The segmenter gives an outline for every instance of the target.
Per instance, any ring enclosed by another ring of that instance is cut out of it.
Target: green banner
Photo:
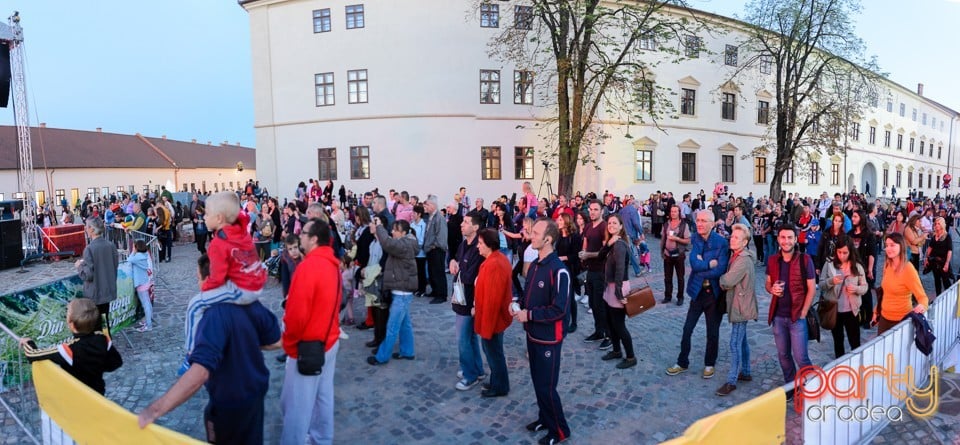
[[[0,296],[0,322],[19,336],[32,338],[41,348],[61,343],[72,335],[65,320],[68,301],[82,296],[82,282],[78,275],[72,275],[63,279],[43,284],[34,288],[22,290]],[[142,314],[134,288],[130,263],[123,262],[118,266],[117,283],[117,298],[110,305],[110,316],[111,332],[118,332],[134,323]],[[30,367],[20,352],[18,343],[8,336],[0,333],[0,391],[11,385],[18,385],[21,373],[25,379],[29,379]]]

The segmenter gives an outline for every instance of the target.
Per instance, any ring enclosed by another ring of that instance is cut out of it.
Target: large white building
[[[538,153],[546,143],[542,135],[528,128],[551,112],[531,103],[537,95],[515,94],[516,82],[524,81],[520,71],[486,55],[489,40],[507,26],[522,1],[490,1],[483,19],[468,0],[420,0],[414,3],[385,0],[248,0],[239,2],[250,14],[258,178],[271,190],[290,196],[298,182],[307,178],[331,179],[357,191],[386,187],[447,196],[465,185],[473,196],[491,197],[519,190],[522,181],[531,181],[537,190],[544,173]],[[676,115],[659,121],[659,128],[648,125],[626,127],[613,118],[602,117],[608,138],[597,152],[597,168],[580,167],[575,189],[644,195],[659,190],[679,192],[706,189],[721,181],[737,194],[766,195],[773,172],[774,154],[755,155],[755,149],[764,145],[775,104],[772,75],[758,67],[736,84],[728,81],[736,67],[728,65],[728,47],[744,40],[740,21],[700,13],[729,32],[698,35],[706,51],[699,57],[656,67],[655,82],[674,91]],[[901,197],[911,188],[928,195],[935,195],[945,173],[954,171],[960,114],[912,90],[886,80],[877,101],[859,121],[851,123],[846,154],[814,156],[812,172],[787,172],[783,190],[810,196],[869,186],[874,195],[895,185]],[[680,42],[653,42],[647,46],[651,58],[666,57],[657,49]]]

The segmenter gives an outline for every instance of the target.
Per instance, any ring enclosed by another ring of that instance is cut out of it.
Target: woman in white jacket
[[[838,358],[844,355],[844,332],[845,330],[852,350],[860,347],[860,323],[858,319],[861,303],[861,297],[868,291],[868,287],[864,271],[858,260],[858,253],[850,237],[844,237],[842,243],[837,246],[833,261],[825,263],[820,278],[820,287],[826,300],[837,304],[837,312],[836,323],[831,330],[834,341],[835,356]]]
[[[148,331],[152,329],[152,317],[153,313],[152,302],[150,296],[154,280],[153,275],[153,266],[148,247],[145,241],[141,240],[137,240],[134,245],[134,252],[128,257],[127,261],[131,264],[132,268],[133,281],[138,298],[144,310],[144,319],[138,327],[136,331],[143,332]]]

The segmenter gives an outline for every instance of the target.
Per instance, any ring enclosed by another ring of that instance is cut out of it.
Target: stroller
[[[280,255],[278,249],[273,249],[269,258],[264,261],[264,267],[267,269],[269,276],[273,276],[279,280],[280,278]]]

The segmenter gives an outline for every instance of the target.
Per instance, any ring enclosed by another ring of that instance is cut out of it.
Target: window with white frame
[[[693,182],[697,180],[696,170],[697,166],[696,161],[696,153],[681,153],[681,181],[689,182]]]
[[[500,147],[481,147],[481,170],[482,168],[481,177],[482,180],[497,180],[501,179],[501,160]]]
[[[370,155],[369,146],[351,146],[350,149],[351,175],[351,179],[370,179]]]
[[[639,48],[643,50],[649,50],[653,51],[656,50],[656,36],[654,32],[650,31],[644,31],[639,38]]]
[[[515,147],[515,179],[519,180],[524,179],[533,179],[534,175],[534,151],[533,147]]]
[[[760,100],[762,101],[758,101],[758,115],[757,124],[769,124],[769,101],[764,101]]]
[[[697,36],[693,35],[686,35],[684,38],[684,50],[686,58],[699,58],[701,50],[702,43],[701,39]]]
[[[869,126],[869,141],[868,139],[869,144],[875,144],[876,134],[876,128],[875,126],[871,126],[870,128]]]
[[[337,180],[337,165],[336,148],[318,148],[318,178],[321,180]]]
[[[516,5],[514,16],[516,29],[527,30],[531,30],[533,21],[533,6],[528,6]]]
[[[810,179],[809,183],[812,185],[818,185],[819,183],[820,170],[819,166],[819,162],[811,160],[810,163]]]
[[[759,64],[759,69],[762,74],[770,74],[772,71],[773,60],[772,56],[768,55],[764,55],[760,57]]]
[[[902,152],[903,146],[903,134],[898,134],[897,137],[897,150],[901,150]]]
[[[722,106],[722,119],[727,120],[735,120],[736,99],[736,95],[732,93],[723,93],[722,98],[723,99]]]
[[[860,135],[860,123],[855,122],[851,124],[851,138],[855,141],[859,141]]]
[[[898,169],[896,172],[895,186],[897,187],[901,187],[902,181],[902,171]]]
[[[721,181],[729,183],[735,182],[734,167],[734,155],[721,155]]]
[[[783,182],[787,184],[794,184],[794,162],[791,160],[786,170],[784,171]]]
[[[900,103],[899,108],[899,113],[900,117],[905,117],[905,110],[906,108],[904,103]]]
[[[889,186],[889,180],[888,182],[889,176],[889,170],[888,168],[884,168],[882,172],[882,187],[886,188],[887,187]]]
[[[765,184],[767,181],[767,159],[764,157],[754,157],[754,182],[760,184]]]
[[[885,130],[884,139],[884,147],[886,148],[890,148],[891,146],[892,132],[889,130]]]
[[[838,186],[840,183],[840,167],[839,163],[831,163],[831,186]]]

